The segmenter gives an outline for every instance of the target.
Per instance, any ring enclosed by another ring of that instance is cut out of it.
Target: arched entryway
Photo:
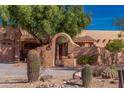
[[[58,37],[56,39],[55,52],[55,66],[64,66],[63,59],[64,57],[68,56],[68,39],[63,36]]]
[[[43,47],[42,48],[42,53],[44,57],[45,63],[44,61],[44,66],[49,67],[61,66],[68,67],[66,66],[70,65],[70,67],[74,67],[75,65],[75,58],[73,58],[73,50],[74,52],[75,48],[79,48],[80,46],[74,43],[69,35],[63,32],[56,34],[52,39],[51,43],[50,44]],[[46,48],[49,46],[49,49]]]
[[[71,54],[75,47],[79,47],[79,45],[75,44],[69,35],[63,32],[57,34],[53,37],[52,41],[51,46],[52,44],[51,48],[51,52],[52,50],[51,54],[50,58],[52,58],[48,60],[52,60],[52,63],[49,64],[52,66],[65,66],[65,62],[68,60],[66,59],[70,59],[69,56]],[[60,42],[59,44],[57,43]]]

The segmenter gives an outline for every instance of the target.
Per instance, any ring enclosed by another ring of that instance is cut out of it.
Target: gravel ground
[[[73,80],[72,77],[73,73],[77,70],[76,69],[60,68],[48,68],[44,70],[42,68],[41,73],[43,75],[52,75],[53,77],[53,78],[44,82],[42,81],[40,81],[32,83],[27,83],[26,66],[26,64],[25,63],[9,64],[0,63],[0,87],[3,88],[39,88],[43,87],[47,88],[48,87],[65,88],[78,88],[82,87],[81,84],[81,80]],[[114,80],[110,79],[105,80],[100,78],[93,78],[93,85],[92,83],[93,88],[117,88],[118,86],[118,80]],[[115,83],[110,83],[110,82],[114,82]]]

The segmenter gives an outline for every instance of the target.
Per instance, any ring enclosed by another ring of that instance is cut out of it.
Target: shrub
[[[102,71],[106,68],[105,67],[104,65],[99,65],[94,67],[93,68],[93,76],[97,77],[101,76]]]
[[[116,70],[117,70],[117,65],[116,64],[112,64],[108,66],[111,67],[109,68]]]
[[[101,73],[102,77],[102,78],[107,79],[112,78],[116,78],[117,76],[117,70],[109,67],[106,67],[106,69],[102,71],[102,75]]]
[[[94,57],[88,56],[81,56],[79,59],[80,64],[90,64],[94,61]]]

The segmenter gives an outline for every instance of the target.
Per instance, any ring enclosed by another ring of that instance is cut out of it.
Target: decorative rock
[[[53,76],[49,75],[44,75],[46,76],[42,76],[38,79],[41,81],[45,81],[44,82],[48,80],[53,78]]]
[[[81,79],[81,71],[78,71],[73,74],[73,79]]]

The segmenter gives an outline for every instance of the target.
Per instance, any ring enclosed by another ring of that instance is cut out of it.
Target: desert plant
[[[80,64],[90,64],[95,60],[94,57],[88,56],[85,55],[84,57],[84,55],[80,57],[79,60]]]
[[[116,70],[117,70],[117,64],[113,64],[109,65],[110,68]]]
[[[90,65],[85,65],[83,69],[82,70],[81,75],[82,73],[82,85],[87,88],[87,87],[91,87],[92,79],[92,69]]]
[[[94,77],[98,77],[101,76],[102,71],[106,68],[105,67],[104,65],[98,65],[94,67],[93,68],[93,75]]]
[[[40,72],[41,60],[39,53],[34,49],[30,50],[29,51],[27,57],[27,71],[28,81],[30,82],[38,80],[39,74]]]
[[[107,68],[103,70],[101,74],[102,76],[102,78],[107,79],[112,78],[116,78],[117,76],[117,70],[115,69],[109,68],[111,67],[105,67]]]

